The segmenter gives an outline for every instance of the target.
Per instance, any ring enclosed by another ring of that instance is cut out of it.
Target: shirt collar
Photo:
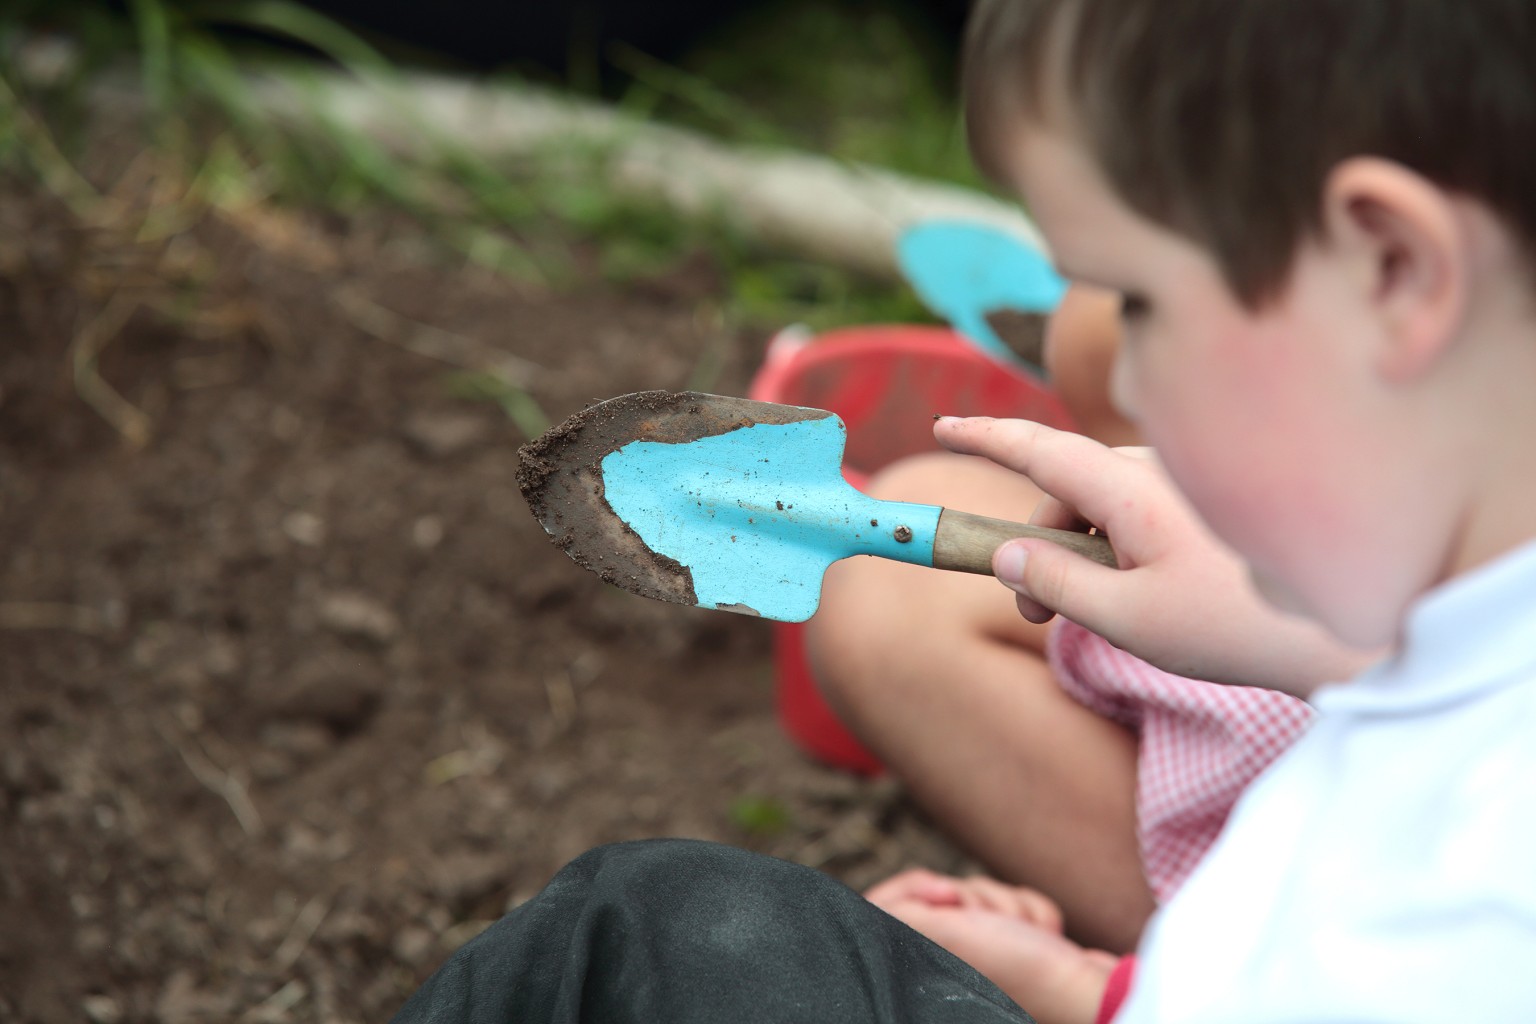
[[[1536,681],[1536,544],[1535,540],[1431,590],[1410,609],[1400,650],[1352,681],[1318,690],[1312,701],[1324,713],[1414,712],[1470,699],[1484,691],[1521,681]]]

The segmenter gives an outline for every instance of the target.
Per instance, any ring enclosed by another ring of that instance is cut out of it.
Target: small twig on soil
[[[288,934],[273,955],[273,966],[280,972],[289,970],[301,957],[329,911],[329,899],[318,894],[309,900],[296,916]]]
[[[296,216],[254,201],[237,205],[227,204],[216,207],[216,211],[224,221],[234,227],[260,248],[277,253],[300,264],[311,271],[324,272],[334,271],[340,261],[335,249],[320,236],[307,232],[303,222]]]
[[[0,629],[17,630],[64,629],[90,635],[97,635],[105,631],[104,617],[94,608],[57,602],[0,602]]]
[[[424,776],[430,785],[441,785],[467,775],[489,775],[500,762],[500,755],[483,749],[461,749],[439,756],[424,766]]]
[[[457,923],[442,934],[440,941],[442,947],[450,950],[457,949],[477,936],[497,922],[493,919],[471,919]]]
[[[726,327],[724,317],[718,307],[701,307],[695,312],[694,321],[695,329],[708,340],[700,350],[685,386],[686,391],[712,392],[717,384],[731,345],[732,339]]]
[[[210,888],[204,893],[203,904],[203,918],[216,928],[223,928],[226,924],[226,912],[230,898],[229,890],[221,888]]]
[[[424,777],[430,785],[441,785],[466,775],[489,775],[502,763],[504,752],[502,745],[482,727],[466,728],[466,747],[442,755],[434,759],[424,767]]]
[[[553,719],[558,731],[563,733],[569,729],[577,717],[578,707],[576,694],[570,676],[564,672],[545,679],[545,687]]]
[[[0,137],[11,135],[19,141],[23,158],[29,160],[48,191],[67,205],[82,222],[97,226],[115,222],[124,209],[116,199],[102,196],[62,153],[44,124],[29,112],[4,78],[0,75]]]
[[[117,336],[141,302],[140,297],[118,290],[107,303],[75,336],[70,345],[70,355],[76,392],[134,448],[142,448],[150,437],[151,421],[147,415],[127,401],[100,376],[97,365],[100,354],[107,344]]]
[[[253,837],[261,836],[264,828],[262,820],[250,798],[244,784],[231,773],[219,768],[206,754],[193,750],[177,740],[169,728],[156,721],[156,729],[170,746],[178,753],[193,775],[202,785],[226,801],[246,834]]]
[[[353,324],[371,336],[397,345],[416,354],[462,369],[491,374],[508,386],[523,390],[549,371],[537,363],[493,348],[471,338],[408,318],[372,301],[353,288],[341,288],[333,295],[337,305]]]
[[[241,1019],[252,1024],[269,1021],[279,1021],[288,1019],[288,1012],[300,1003],[308,994],[308,987],[301,981],[294,978],[279,988],[264,1000],[244,1013]]]
[[[412,320],[371,301],[354,289],[342,288],[335,295],[335,302],[355,326],[374,337],[400,346],[414,353],[488,378],[494,395],[517,426],[530,440],[549,428],[549,418],[528,389],[532,380],[549,375],[547,369],[530,361],[481,343],[471,338]]]
[[[469,750],[458,750],[439,756],[428,763],[422,771],[426,780],[430,785],[441,785],[477,771],[479,759]]]

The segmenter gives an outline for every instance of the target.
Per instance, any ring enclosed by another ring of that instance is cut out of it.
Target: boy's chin
[[[1262,599],[1279,612],[1317,625],[1336,641],[1347,647],[1365,651],[1377,650],[1389,642],[1389,638],[1362,635],[1364,623],[1337,621],[1282,582],[1250,566],[1249,573],[1252,584]]]
[[[1321,627],[1342,641],[1337,624],[1330,622],[1314,605],[1307,601],[1295,590],[1274,577],[1250,566],[1249,572],[1251,581],[1259,595],[1266,603],[1281,613],[1307,621]]]
[[[1316,612],[1294,590],[1272,576],[1250,565],[1249,574],[1251,582],[1260,597],[1272,607],[1281,612],[1319,622]]]

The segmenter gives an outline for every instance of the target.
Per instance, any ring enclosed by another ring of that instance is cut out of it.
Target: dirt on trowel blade
[[[690,392],[647,391],[621,396],[584,409],[520,448],[517,482],[532,511],[556,545],[578,563],[607,582],[645,597],[689,605],[697,604],[690,568],[673,558],[653,550],[608,504],[601,468],[604,457],[634,441],[685,443],[762,423],[788,423],[828,415],[821,411]]]

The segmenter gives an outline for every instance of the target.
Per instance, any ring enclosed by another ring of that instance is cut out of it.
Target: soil
[[[722,283],[706,255],[651,279],[616,285],[592,276],[560,290],[521,285],[444,254],[411,226],[385,216],[206,215],[135,278],[133,242],[107,243],[55,206],[14,187],[0,189],[0,877],[0,1019],[28,1021],[383,1021],[451,950],[536,891],[565,860],[598,843],[666,834],[723,840],[817,866],[859,887],[912,862],[955,871],[965,864],[886,779],[859,779],[810,762],[775,723],[768,623],[640,599],[605,585],[552,546],[517,490],[519,432],[497,403],[458,395],[443,363],[420,352],[474,351],[512,357],[555,422],[598,399],[630,391],[684,388],[702,358],[724,366],[710,390],[741,394],[765,339],[719,326]],[[148,419],[109,425],[82,354],[100,341],[99,377]],[[174,257],[181,292],[162,294]],[[118,333],[97,331],[115,312],[127,315]]]

